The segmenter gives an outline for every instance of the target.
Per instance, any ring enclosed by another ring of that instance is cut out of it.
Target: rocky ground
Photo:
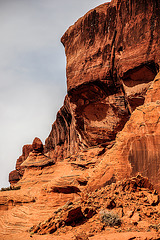
[[[30,228],[30,233],[32,237],[35,234],[52,234],[55,236],[70,232],[75,236],[71,239],[96,239],[96,234],[104,234],[107,240],[107,235],[112,233],[113,236],[120,233],[122,236],[127,232],[135,232],[135,236],[128,239],[144,239],[142,238],[137,238],[139,232],[146,232],[145,236],[147,235],[153,237],[155,234],[155,238],[144,238],[147,239],[158,239],[158,235],[160,238],[160,198],[157,192],[149,182],[147,179],[139,175],[136,177],[122,182],[114,183],[99,190],[88,193],[83,192],[79,199],[74,202],[69,201],[63,206],[54,211],[53,216],[37,225]]]
[[[84,178],[78,178],[82,185],[75,185],[75,179],[60,181],[48,185],[44,184],[40,191],[41,182],[32,184],[29,191],[29,185],[24,184],[21,189],[6,191],[1,192],[1,219],[0,224],[1,230],[0,235],[0,239],[5,240],[10,240],[33,239],[37,240],[64,239],[80,239],[106,239],[110,240],[115,239],[142,239],[146,240],[153,239],[160,239],[160,197],[157,192],[147,178],[137,175],[138,176],[113,183],[92,191],[89,190]]]

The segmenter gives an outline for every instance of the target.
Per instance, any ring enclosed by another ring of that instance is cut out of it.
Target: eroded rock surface
[[[21,167],[27,168],[32,167],[42,167],[54,164],[54,159],[52,159],[46,155],[43,154],[43,145],[41,140],[40,139],[36,137],[33,141],[32,145],[32,149],[33,149],[29,154],[25,161],[21,164]]]
[[[42,153],[43,151],[43,146],[42,141],[38,138],[37,137],[33,140],[32,147],[33,151],[36,152]]]
[[[46,150],[55,149],[58,156],[65,157],[76,152],[80,148],[109,142],[115,139],[116,135],[123,127],[129,118],[132,111],[137,107],[144,103],[145,95],[159,68],[159,13],[158,8],[160,7],[158,1],[150,0],[146,2],[135,1],[133,4],[131,0],[129,1],[114,1],[102,5],[90,11],[67,30],[61,40],[64,45],[67,58],[67,83],[68,95],[65,100],[64,105],[58,113],[56,122],[54,123],[50,134],[46,141]]]
[[[16,164],[16,169],[10,173],[9,178],[11,184],[22,188],[18,190],[12,189],[10,191],[0,192],[0,238],[6,240],[27,239],[31,237],[38,240],[46,238],[43,234],[48,234],[47,239],[127,239],[159,239],[160,231],[159,221],[160,213],[159,193],[160,189],[160,78],[159,70],[160,60],[160,2],[156,0],[114,0],[90,11],[67,30],[61,40],[65,48],[67,60],[67,89],[68,93],[53,125],[50,133],[43,146],[41,139],[35,138],[32,144],[23,146],[22,154]],[[108,225],[101,222],[100,212],[104,214],[104,210],[118,215],[121,220],[121,227]]]
[[[10,172],[9,175],[9,181],[11,185],[13,185],[17,183],[20,179],[21,177],[17,170],[14,170]]]
[[[9,181],[11,185],[15,185],[22,177],[24,173],[24,169],[21,165],[26,159],[27,158],[29,154],[33,149],[31,144],[27,144],[29,145],[24,145],[22,150],[22,154],[17,160],[16,165],[16,169],[11,172],[10,171],[9,177]]]
[[[53,233],[63,228],[63,232],[67,232],[71,230],[67,226],[74,226],[73,233],[78,236],[83,233],[80,226],[83,224],[84,226],[83,230],[88,238],[89,239],[93,239],[89,237],[91,237],[94,231],[100,234],[106,228],[110,232],[113,226],[117,226],[114,231],[117,232],[125,231],[130,228],[133,231],[137,230],[138,231],[142,230],[148,231],[156,226],[160,229],[159,220],[159,214],[157,214],[157,209],[159,209],[159,203],[160,199],[157,193],[153,188],[153,185],[149,182],[147,178],[143,178],[143,177],[139,175],[134,178],[129,179],[126,181],[119,182],[116,184],[104,187],[97,191],[94,191],[89,193],[85,192],[81,195],[81,199],[77,201],[73,202],[68,202],[62,207],[58,209],[53,214],[50,218],[42,222],[37,225],[30,228],[30,232],[35,233],[42,234]],[[114,221],[106,217],[109,213],[112,219],[114,215],[116,219],[115,223]],[[92,218],[92,221],[87,220]],[[134,204],[136,200],[137,205]]]

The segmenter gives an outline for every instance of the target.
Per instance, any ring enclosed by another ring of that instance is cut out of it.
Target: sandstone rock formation
[[[47,156],[43,154],[43,145],[40,139],[36,137],[33,141],[32,146],[32,150],[29,154],[25,161],[23,161],[22,165],[21,163],[21,167],[27,168],[32,167],[42,167],[54,164],[54,160]]]
[[[143,104],[146,91],[153,80],[159,68],[159,2],[153,0],[138,2],[140,1],[114,1],[104,4],[89,12],[68,29],[61,40],[64,45],[67,58],[67,83],[68,95],[64,101],[64,105],[58,113],[56,122],[53,125],[52,130],[44,145],[47,152],[54,149],[58,157],[63,158],[78,151],[78,149],[86,147],[109,142],[114,140],[116,135],[123,127],[129,118],[132,111],[138,106]]]
[[[10,172],[9,175],[9,181],[11,185],[13,185],[17,183],[20,179],[20,175],[17,170],[14,170]]]
[[[117,133],[121,131],[135,109],[148,100],[152,87],[152,82],[159,68],[159,35],[159,2],[150,0],[139,2],[125,1],[106,3],[87,13],[84,17],[79,19],[74,25],[70,27],[64,35],[61,40],[65,47],[67,59],[67,83],[68,95],[65,100],[64,105],[58,113],[56,122],[53,125],[52,130],[45,143],[45,151],[50,153],[53,149],[57,159],[61,159],[69,156],[77,152],[81,149],[101,144],[106,146],[115,140]],[[159,167],[159,149],[158,145],[159,139],[159,134],[147,136],[149,130],[141,128],[143,132],[139,132],[139,136],[135,137],[136,141],[128,139],[130,147],[129,153],[127,152],[121,153],[122,146],[117,154],[123,154],[122,158],[124,163],[117,167],[121,177],[133,175],[139,172],[152,179],[155,184],[159,186]],[[152,93],[153,98],[152,102],[159,99],[159,84]],[[136,124],[143,124],[148,121],[152,112],[148,110],[148,118],[143,119],[141,123],[138,122],[132,127],[137,129]],[[140,116],[136,113],[133,121],[137,121]],[[114,165],[112,171],[110,168],[110,177],[115,171]],[[154,115],[159,117],[158,108]],[[128,130],[127,135],[131,133],[131,126]],[[146,93],[149,88],[146,101],[145,99]],[[150,161],[154,163],[150,169]],[[137,153],[137,148],[141,149]],[[150,121],[156,121],[155,118]],[[115,163],[117,166],[117,159]]]
[[[28,156],[29,154],[32,150],[32,145],[30,144],[26,145],[24,145],[22,151],[22,155],[17,159],[16,166],[16,170],[12,171],[9,175],[9,181],[11,185],[13,185],[19,181],[23,175],[24,171],[24,169],[21,165],[25,160]]]
[[[160,121],[159,123],[160,115],[160,105],[159,96],[154,93],[158,91],[157,89],[160,84],[160,74],[158,74],[153,82],[146,95],[145,104],[137,108],[132,114],[129,121],[128,121],[123,129],[117,136],[115,145],[110,150],[106,152],[96,171],[98,172],[92,176],[92,180],[88,183],[89,187],[103,186],[106,182],[105,175],[108,176],[106,169],[112,173],[111,177],[113,178],[113,176],[121,181],[124,177],[134,176],[140,172],[143,176],[148,177],[154,185],[154,187],[160,192]],[[156,101],[152,103],[152,99]],[[101,181],[97,180],[101,178]]]
[[[33,140],[32,147],[33,151],[36,152],[42,153],[43,151],[43,146],[42,141],[38,138],[37,137]]]
[[[160,61],[160,2],[156,0],[112,0],[112,2],[104,4],[90,11],[66,31],[61,40],[65,48],[67,60],[67,95],[54,123],[44,146],[39,138],[35,138],[32,144],[23,146],[22,156],[17,160],[16,169],[9,174],[9,182],[22,189],[0,192],[0,238],[6,240],[28,239],[30,236],[37,240],[46,238],[38,234],[51,234],[47,239],[143,239],[159,239],[160,229],[159,223],[160,215],[160,164],[160,77],[159,69]],[[121,227],[104,224],[100,213],[105,213],[113,219],[112,210],[121,218]]]

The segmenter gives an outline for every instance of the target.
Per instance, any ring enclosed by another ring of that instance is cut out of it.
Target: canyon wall
[[[159,69],[160,60],[159,59],[160,50],[159,46],[160,42],[160,16],[159,11],[160,5],[159,1],[151,0],[147,1],[141,1],[121,0],[103,4],[89,12],[66,31],[61,40],[65,48],[67,63],[66,71],[67,75],[67,89],[68,93],[64,101],[64,104],[57,114],[56,121],[53,123],[51,132],[45,142],[44,152],[55,161],[63,159],[77,153],[83,149],[94,146],[106,146],[114,143],[117,134],[121,131],[135,109],[144,103],[146,92],[151,84]],[[20,165],[27,157],[24,148],[22,156],[17,161],[16,170],[10,174],[10,182],[14,181],[14,177],[18,179],[17,172],[22,177],[24,170],[21,169]]]
[[[50,133],[43,145],[40,139],[35,138],[32,144],[23,146],[22,154],[17,161],[15,170],[10,173],[9,178],[12,187],[18,187],[17,192],[13,191],[0,192],[0,208],[1,212],[0,221],[0,237],[5,240],[22,239],[29,237],[29,228],[41,234],[52,233],[66,224],[67,227],[62,229],[66,234],[74,229],[76,222],[74,216],[84,217],[82,224],[86,226],[86,231],[92,227],[99,221],[98,214],[96,207],[104,209],[107,205],[110,210],[115,207],[123,219],[124,228],[120,231],[126,231],[130,227],[135,229],[141,218],[146,220],[150,223],[158,224],[160,213],[160,198],[157,193],[160,192],[160,76],[159,70],[160,62],[160,2],[156,0],[113,0],[109,3],[105,3],[90,11],[66,31],[61,40],[64,46],[67,59],[66,71],[67,75],[67,95],[64,100],[64,104],[58,112]],[[148,231],[144,222],[140,225],[148,238]],[[139,218],[135,222],[130,220],[135,212]],[[126,214],[130,211],[130,201],[134,205],[130,217]],[[94,217],[92,225],[87,219]],[[60,239],[72,239],[68,235]],[[91,236],[85,239],[98,239]],[[90,199],[94,208],[90,208]],[[74,226],[68,226],[70,220]],[[38,236],[34,239],[45,239]],[[104,192],[108,198],[102,197]],[[100,223],[97,228],[102,230]],[[141,227],[134,231],[141,231]],[[59,239],[57,234],[54,239]],[[118,234],[116,239],[121,239]],[[124,198],[126,203],[122,204]],[[136,237],[132,236],[126,240]]]
[[[57,119],[53,126],[51,133],[46,141],[46,152],[57,145],[64,145],[63,152],[68,155],[73,153],[78,150],[78,146],[82,148],[112,141],[114,140],[116,135],[123,127],[128,120],[133,110],[138,106],[143,104],[146,91],[153,80],[159,68],[159,37],[160,33],[159,26],[159,1],[133,1],[111,1],[113,2],[104,4],[89,12],[68,29],[61,40],[65,48],[67,60],[67,65],[66,69],[67,75],[67,84],[68,96],[62,108],[57,115]]]

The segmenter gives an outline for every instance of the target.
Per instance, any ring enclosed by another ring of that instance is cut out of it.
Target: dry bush
[[[102,222],[107,226],[113,227],[115,226],[119,226],[121,225],[121,221],[118,215],[112,212],[110,212],[106,210],[102,210],[98,213],[100,214],[100,218],[101,222]]]
[[[22,187],[18,186],[16,187],[12,186],[14,187],[9,186],[11,187],[1,188],[0,192],[1,191],[5,191],[18,190]]]

